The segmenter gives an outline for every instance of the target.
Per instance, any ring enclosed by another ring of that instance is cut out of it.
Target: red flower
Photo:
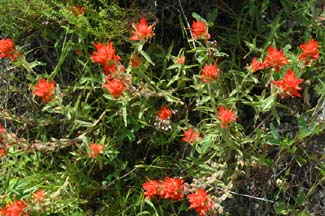
[[[95,144],[89,144],[90,152],[89,154],[91,158],[96,158],[99,154],[100,156],[101,151],[105,150],[105,146],[103,144],[99,144],[93,143]]]
[[[263,63],[263,67],[270,67],[274,68],[276,72],[280,71],[281,66],[289,63],[289,62],[285,55],[284,55],[282,50],[280,51],[276,48],[270,46],[268,49],[268,52],[266,56],[266,59]]]
[[[190,128],[186,131],[184,131],[184,138],[183,136],[182,141],[188,142],[192,144],[193,143],[199,141],[201,139],[200,134],[201,133],[196,133],[193,129],[192,127]]]
[[[173,200],[182,200],[183,196],[184,187],[183,185],[184,181],[181,179],[174,177],[176,178],[172,178],[166,177],[164,182],[160,196],[162,198],[168,199],[169,198]]]
[[[132,24],[134,30],[130,33],[134,34],[128,39],[133,40],[140,40],[145,42],[156,34],[153,32],[153,28],[155,25],[155,23],[149,26],[148,25],[145,18],[141,18],[139,23],[135,24]]]
[[[202,72],[202,76],[201,78],[203,82],[207,83],[211,81],[216,79],[220,74],[220,69],[218,69],[216,64],[206,64],[203,69]]]
[[[15,57],[19,57],[21,56],[21,52],[16,52],[16,48],[14,43],[12,39],[1,39],[0,42],[0,58],[3,58],[8,57],[12,60],[16,59],[15,58]]]
[[[19,201],[15,199],[14,202],[14,203],[9,202],[5,208],[4,207],[4,212],[6,216],[15,216],[28,215],[28,213],[24,210],[28,207],[26,203],[22,200]]]
[[[308,40],[305,44],[301,44],[299,47],[301,48],[303,52],[299,57],[300,60],[304,60],[305,62],[305,64],[309,64],[310,60],[315,59],[319,59],[318,41],[314,41],[313,39]]]
[[[140,59],[139,54],[136,54],[130,59],[132,67],[138,67],[142,62],[141,57]]]
[[[188,193],[187,198],[190,204],[190,209],[195,209],[196,212],[201,216],[205,216],[209,210],[213,208],[213,201],[209,198],[204,189],[199,189],[201,190],[197,190],[195,193],[189,194]]]
[[[146,199],[150,200],[151,198],[155,196],[160,195],[161,191],[161,189],[162,181],[152,180],[148,180],[150,181],[145,182],[142,186],[145,191],[144,194],[146,197]]]
[[[68,10],[72,12],[75,16],[83,15],[86,9],[85,7],[81,7],[77,5],[76,6],[72,6],[68,7]]]
[[[42,202],[44,199],[45,195],[44,190],[38,190],[32,194],[32,198],[34,202]]]
[[[221,124],[221,127],[224,128],[225,128],[238,118],[239,117],[235,116],[234,112],[232,110],[226,109],[221,105],[219,107],[219,112],[217,117],[219,120]]]
[[[291,97],[295,96],[297,97],[301,97],[300,93],[297,91],[302,89],[299,86],[299,84],[304,80],[302,79],[297,79],[296,75],[294,73],[291,69],[288,69],[286,74],[285,74],[283,79],[281,80],[276,81],[272,81],[272,83],[282,89],[283,93],[282,92],[282,97],[284,97],[287,95],[291,96]]]
[[[160,120],[165,120],[170,118],[172,114],[171,110],[170,110],[164,105],[163,105],[160,111],[156,113],[157,115]]]
[[[108,75],[109,72],[114,73],[115,71],[115,67],[116,65],[121,59],[119,55],[116,55],[115,50],[113,47],[113,43],[112,42],[108,42],[108,44],[106,45],[99,43],[93,45],[96,47],[97,51],[93,52],[91,56],[91,58],[93,61],[94,62],[100,63],[103,67],[103,68],[105,75]]]
[[[181,56],[177,58],[177,61],[179,65],[180,63],[182,66],[185,62],[185,56]]]
[[[106,83],[102,85],[104,86],[103,87],[107,89],[107,90],[113,97],[117,99],[118,98],[122,95],[126,88],[126,86],[121,80],[114,78],[112,79],[106,79]]]
[[[193,35],[195,40],[201,39],[208,40],[210,39],[210,34],[208,32],[208,27],[205,22],[202,22],[198,20],[192,22],[192,28],[190,29]]]
[[[43,100],[43,102],[48,103],[53,97],[54,93],[53,93],[55,89],[55,82],[53,79],[52,82],[51,82],[47,80],[40,78],[38,83],[35,85],[34,89],[35,90],[31,93],[37,96],[42,98]]]
[[[254,57],[249,68],[253,73],[259,70],[263,70],[264,68],[263,63],[256,60],[258,59],[255,57]]]

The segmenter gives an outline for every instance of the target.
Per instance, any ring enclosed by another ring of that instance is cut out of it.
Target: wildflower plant
[[[148,13],[138,13],[133,4],[98,1],[79,1],[75,4],[58,1],[31,1],[31,5],[19,0],[16,5],[10,3],[2,10],[21,19],[14,20],[0,12],[0,17],[17,24],[17,30],[6,22],[0,24],[6,36],[0,39],[1,86],[0,122],[0,154],[1,164],[0,215],[84,215],[182,215],[196,214],[201,216],[227,213],[250,214],[251,210],[239,205],[249,200],[262,202],[261,206],[272,214],[290,213],[295,214],[307,212],[305,205],[323,178],[319,176],[325,172],[320,153],[311,152],[306,143],[325,132],[324,124],[315,120],[324,100],[324,87],[322,67],[324,43],[324,33],[319,30],[319,20],[311,21],[302,17],[309,29],[294,41],[282,40],[286,35],[282,31],[282,13],[272,18],[273,4],[267,1],[253,5],[252,1],[243,1],[241,9],[231,3],[224,9],[220,5],[208,13],[186,15],[181,0],[176,7],[181,14],[173,24],[174,33],[178,30],[178,36],[173,43],[167,43],[170,38],[164,39],[164,19]],[[289,186],[288,181],[296,182],[291,171],[310,167],[317,163],[317,171],[313,169],[314,182],[308,182],[309,190],[299,193],[294,201],[287,199],[287,195],[297,191],[295,184]],[[237,34],[225,24],[218,24],[224,21],[236,20]],[[306,6],[288,2],[285,6],[295,8],[295,12]],[[32,34],[25,38],[19,32],[20,28]],[[32,8],[42,8],[41,12],[27,11],[27,5]],[[252,26],[247,26],[248,18],[252,18]],[[22,26],[26,23],[31,23],[28,29]],[[272,30],[265,36],[269,30],[265,26],[270,26]]]

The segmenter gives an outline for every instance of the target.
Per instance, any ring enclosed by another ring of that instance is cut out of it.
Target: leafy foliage
[[[0,119],[4,128],[0,127],[0,198],[0,209],[4,209],[12,203],[24,200],[31,215],[189,215],[193,214],[264,215],[309,215],[324,211],[324,206],[311,205],[319,190],[324,188],[324,150],[318,140],[324,137],[324,74],[324,13],[315,0],[303,1],[206,1],[202,2],[180,1],[148,1],[77,1],[15,0],[1,3],[0,18],[1,39],[12,38],[16,46],[0,44],[1,60],[0,77]],[[300,46],[312,38],[318,42],[309,53]],[[39,190],[44,191],[44,198],[35,199]]]

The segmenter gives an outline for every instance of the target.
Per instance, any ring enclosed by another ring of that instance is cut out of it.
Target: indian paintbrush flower
[[[202,76],[201,78],[203,82],[207,83],[212,81],[216,79],[220,74],[220,70],[221,69],[217,68],[216,62],[215,64],[206,64],[202,70]]]
[[[300,88],[299,85],[303,80],[304,79],[297,79],[297,78],[294,72],[290,69],[288,69],[286,74],[285,74],[283,79],[281,80],[276,81],[272,81],[272,85],[273,84],[277,86],[282,89],[281,97],[289,96],[294,97],[292,96],[301,97],[300,93],[297,91],[301,90],[301,86]]]
[[[134,30],[132,30],[132,36],[129,38],[130,40],[143,41],[145,42],[155,35],[155,34],[153,31],[154,25],[155,27],[155,23],[149,26],[148,26],[147,22],[145,18],[141,18],[139,23],[133,24],[132,25]]]
[[[198,189],[195,193],[189,194],[188,193],[187,198],[190,204],[190,209],[195,209],[196,212],[201,216],[205,216],[209,210],[211,210],[213,207],[213,202],[209,197],[205,191],[204,189]]]
[[[53,80],[51,81],[40,78],[38,83],[35,85],[34,89],[35,90],[31,93],[37,96],[42,98],[44,103],[47,103],[51,101],[54,95],[55,87],[55,81]]]
[[[194,131],[194,130],[191,126],[188,130],[184,130],[184,138],[183,136],[182,141],[187,142],[191,144],[195,143],[196,142],[201,140],[200,133]]]
[[[268,49],[268,50],[265,61],[263,63],[263,67],[269,67],[274,68],[276,72],[279,72],[281,67],[284,65],[289,63],[289,62],[285,55],[284,56],[282,49],[280,52],[278,49],[271,46]]]
[[[210,39],[210,34],[208,32],[208,27],[206,23],[202,21],[197,20],[192,22],[192,28],[190,29],[192,33],[195,40],[201,39],[208,40]]]
[[[91,57],[92,61],[98,63],[102,65],[104,72],[105,75],[108,75],[110,73],[114,73],[116,68],[116,66],[120,61],[121,60],[120,56],[115,53],[115,48],[113,48],[113,44],[112,42],[108,42],[107,45],[105,45],[101,43],[94,44],[96,51],[92,53]]]
[[[0,58],[4,58],[7,57],[11,59],[11,60],[15,60],[16,57],[20,57],[21,56],[21,52],[17,52],[16,49],[15,45],[12,39],[1,39],[0,42]]]
[[[163,105],[160,111],[156,113],[159,119],[161,120],[165,120],[170,118],[172,114],[172,111],[168,109],[165,105]]]
[[[302,50],[304,52],[300,54],[299,58],[300,60],[304,60],[306,65],[309,64],[310,61],[319,59],[319,52],[318,47],[319,49],[318,41],[316,41],[312,39],[311,39],[304,44],[299,45],[299,46]]]
[[[219,107],[218,117],[217,115],[217,117],[220,122],[221,126],[221,128],[227,128],[234,120],[235,122],[238,117],[236,116],[235,115],[233,111],[229,109],[225,109],[221,104]]]
[[[89,144],[89,148],[90,150],[89,155],[91,158],[95,158],[100,155],[101,152],[105,150],[105,145],[101,144],[92,143],[94,144]]]

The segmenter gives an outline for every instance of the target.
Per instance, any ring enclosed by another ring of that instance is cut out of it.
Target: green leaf
[[[207,22],[207,21],[198,14],[194,12],[192,13],[192,17],[202,22],[208,23]]]
[[[142,50],[140,52],[143,57],[151,64],[154,66],[155,64],[151,59],[147,53]]]

